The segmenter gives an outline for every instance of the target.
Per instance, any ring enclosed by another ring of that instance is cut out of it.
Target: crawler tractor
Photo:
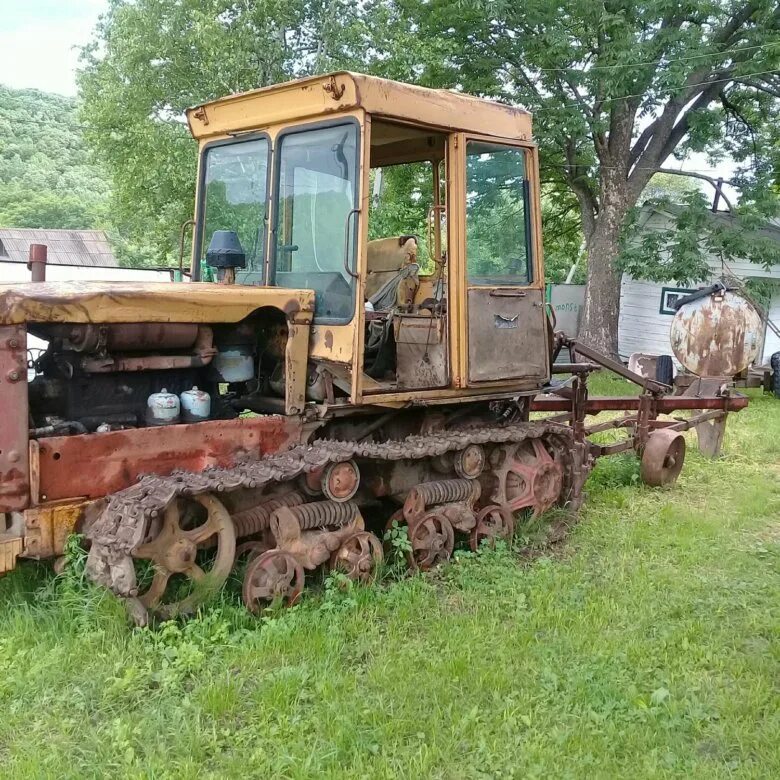
[[[191,612],[205,593],[222,585],[240,558],[245,605],[254,612],[270,601],[295,602],[310,571],[328,566],[355,580],[369,580],[382,558],[385,529],[407,529],[410,566],[425,570],[449,558],[458,539],[472,546],[512,535],[515,523],[557,505],[576,511],[594,456],[631,448],[641,453],[644,479],[657,486],[675,480],[683,464],[685,428],[709,426],[709,448],[717,449],[725,415],[746,402],[720,386],[697,387],[682,397],[656,381],[641,378],[555,332],[543,278],[537,147],[532,142],[530,113],[515,107],[341,71],[228,97],[188,110],[189,127],[200,149],[189,283],[28,283],[0,287],[0,568],[13,569],[19,558],[61,557],[68,534],[82,532],[89,546],[90,576],[130,602],[139,617]],[[589,399],[586,378],[600,364],[642,384],[639,397]],[[588,441],[587,434],[606,427],[629,431],[627,439],[606,445]],[[621,408],[628,414],[588,428],[586,415]],[[677,409],[705,409],[697,417],[663,421],[657,415]],[[27,351],[35,338],[46,345],[32,360]]]

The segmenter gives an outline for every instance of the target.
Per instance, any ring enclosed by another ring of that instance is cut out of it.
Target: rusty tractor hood
[[[239,322],[260,307],[273,307],[286,313],[288,320],[300,323],[311,322],[314,310],[314,291],[261,286],[225,285],[211,283],[151,282],[137,283],[115,282],[46,282],[0,285],[0,325],[16,325],[30,322],[107,323],[161,322],[220,323]]]

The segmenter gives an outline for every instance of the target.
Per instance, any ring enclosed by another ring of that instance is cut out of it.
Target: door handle
[[[488,293],[492,297],[509,297],[522,298],[527,296],[527,292],[523,290],[503,289],[493,289]]]

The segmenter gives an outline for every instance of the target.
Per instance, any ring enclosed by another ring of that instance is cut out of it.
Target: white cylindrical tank
[[[731,291],[721,290],[683,304],[676,313],[672,322],[670,335],[671,345],[676,358],[689,372],[700,377],[733,377],[747,368],[757,358],[762,336],[762,320],[756,309],[745,298]]]
[[[194,385],[192,389],[185,391],[180,394],[180,400],[182,417],[185,422],[197,422],[205,420],[209,418],[211,409],[211,397],[207,392],[200,390]]]
[[[218,351],[214,359],[214,365],[224,381],[228,383],[247,381],[254,378],[254,356],[251,348],[246,346],[237,346]]]
[[[147,403],[147,416],[146,420],[148,424],[157,426],[173,424],[179,422],[180,418],[180,403],[179,398],[176,394],[168,392],[166,388],[162,388],[160,392],[151,394],[148,398]]]

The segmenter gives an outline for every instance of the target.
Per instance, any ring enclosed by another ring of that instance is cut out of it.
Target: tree
[[[777,198],[766,184],[771,172],[767,149],[776,148],[777,123],[773,121],[780,96],[780,9],[775,0],[647,0],[643,2],[570,0],[563,4],[549,0],[458,0],[376,0],[367,19],[378,54],[372,66],[392,75],[416,74],[417,80],[437,86],[450,86],[524,105],[535,112],[535,134],[540,144],[544,176],[577,198],[587,252],[587,293],[581,338],[607,354],[617,354],[621,238],[642,192],[669,157],[693,150],[719,154],[728,153],[743,164],[739,182],[743,189],[741,211],[752,228],[760,217],[777,212]]]
[[[79,85],[84,105],[82,113],[87,138],[112,176],[113,187],[112,209],[122,221],[129,239],[150,239],[156,247],[157,263],[167,261],[178,241],[179,226],[192,216],[198,149],[185,126],[185,108],[232,93],[266,86],[317,70],[327,70],[337,58],[351,18],[349,2],[318,0],[256,0],[247,3],[230,0],[110,0],[108,10],[100,19],[93,43],[83,51]]]
[[[109,187],[104,174],[94,163],[82,138],[76,117],[77,105],[73,99],[32,90],[14,90],[0,86],[0,227],[86,229],[97,227],[103,216]]]
[[[698,151],[731,156],[742,165],[735,182],[742,192],[738,210],[745,223],[736,236],[720,229],[718,239],[736,253],[741,239],[743,250],[766,215],[777,212],[777,191],[766,184],[772,176],[771,156],[777,157],[779,125],[771,120],[780,100],[780,11],[775,0],[567,0],[563,4],[549,0],[369,0],[257,0],[111,0],[92,46],[86,51],[81,84],[88,135],[111,174],[114,185],[114,209],[138,235],[152,236],[164,256],[175,243],[178,225],[192,214],[196,154],[183,122],[183,108],[214,97],[310,73],[346,67],[436,87],[450,87],[527,106],[535,112],[535,135],[540,144],[546,212],[550,213],[545,238],[557,277],[569,264],[564,256],[580,245],[570,216],[576,208],[587,254],[587,293],[582,338],[608,354],[616,354],[622,242],[642,193],[671,156]],[[684,269],[689,279],[701,274],[703,244],[692,231],[701,223],[688,217]],[[645,259],[654,274],[662,258]],[[702,202],[691,200],[690,209],[703,210]],[[644,271],[635,258],[632,272]]]

